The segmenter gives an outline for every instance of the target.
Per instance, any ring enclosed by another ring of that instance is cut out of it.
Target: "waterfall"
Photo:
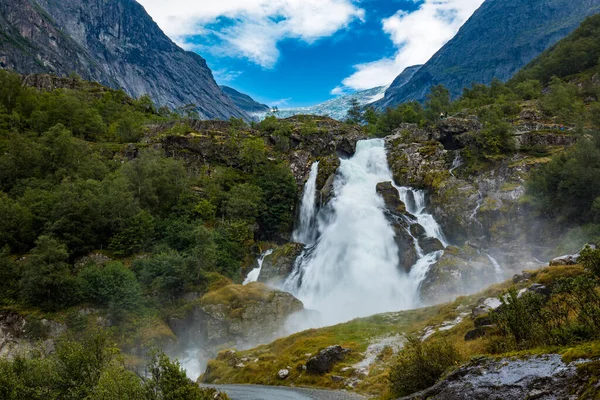
[[[469,218],[472,221],[481,226],[482,225],[481,223],[476,217],[479,211],[482,206],[484,199],[482,192],[478,189],[478,198],[475,209],[473,211]]]
[[[243,285],[245,285],[252,282],[256,282],[259,278],[262,267],[265,257],[273,253],[273,249],[270,249],[261,254],[257,261],[258,266],[248,273],[247,277],[246,278],[243,283]]]
[[[497,260],[489,254],[488,253],[484,253],[490,261],[494,268],[497,277],[497,281],[500,282],[503,280],[503,269]]]
[[[461,156],[460,151],[457,151],[451,167],[449,171],[452,177],[457,177],[454,175],[454,171],[460,167],[464,162]]]
[[[426,212],[426,195],[424,190],[416,190],[405,187],[399,187],[400,197],[407,207],[407,211],[415,216],[419,224],[422,225],[426,232],[427,236],[437,238],[446,247],[449,245],[442,231],[441,227],[432,215]]]
[[[314,227],[316,220],[317,207],[316,206],[316,184],[318,173],[318,168],[319,162],[315,162],[311,167],[309,177],[305,185],[303,195],[299,217],[299,222],[297,227],[293,234],[292,239],[295,242],[305,244],[313,244],[316,238],[316,231]]]
[[[413,277],[399,270],[398,249],[394,239],[395,235],[393,228],[385,216],[383,199],[375,191],[378,182],[394,181],[388,166],[383,139],[358,141],[355,155],[349,159],[342,159],[338,175],[334,184],[335,196],[326,208],[321,210],[315,228],[314,237],[318,238],[313,246],[306,250],[296,263],[294,271],[284,283],[284,288],[304,302],[306,308],[318,310],[327,324],[345,321],[354,318],[384,312],[401,310],[416,306],[418,301],[418,287],[420,283],[415,278],[422,279],[428,267],[423,260],[423,267]],[[425,207],[420,205],[425,201],[418,196],[417,205],[422,212]],[[436,234],[436,227],[430,223],[429,230]],[[425,219],[425,215],[417,212],[416,216]]]

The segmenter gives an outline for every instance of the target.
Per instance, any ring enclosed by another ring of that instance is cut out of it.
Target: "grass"
[[[306,330],[253,349],[244,351],[227,350],[220,353],[216,359],[210,361],[206,374],[200,378],[203,382],[224,384],[231,383],[320,387],[334,389],[344,388],[344,382],[334,382],[331,376],[342,376],[349,381],[356,376],[356,372],[345,368],[362,361],[368,346],[380,338],[398,335],[409,335],[420,336],[427,327],[439,327],[442,323],[454,320],[462,313],[470,313],[479,298],[500,297],[511,285],[520,290],[533,282],[547,285],[560,278],[581,275],[585,270],[580,266],[556,266],[528,272],[532,274],[531,282],[515,284],[510,281],[494,285],[475,295],[459,297],[454,302],[425,308],[377,315],[323,328]],[[481,356],[504,357],[524,357],[536,354],[559,353],[567,363],[578,358],[600,357],[600,342],[584,343],[568,347],[540,348],[514,353],[492,355],[487,352],[491,338],[486,336],[468,342],[464,340],[465,334],[476,327],[473,320],[468,314],[460,323],[450,330],[436,332],[431,338],[444,340],[455,346],[465,359]],[[388,381],[391,366],[396,358],[388,348],[372,364],[368,376],[361,378],[354,391],[384,399],[389,398]],[[346,359],[335,366],[331,372],[322,376],[307,374],[302,367],[311,355],[315,355],[319,350],[332,345],[340,345],[351,350]],[[278,379],[277,372],[282,369],[290,369],[290,376],[285,380]],[[237,367],[241,363],[245,365]]]

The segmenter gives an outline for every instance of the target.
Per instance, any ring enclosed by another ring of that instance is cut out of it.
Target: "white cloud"
[[[298,39],[311,44],[320,38],[329,36],[346,27],[355,20],[364,20],[365,11],[354,4],[354,0],[168,0],[138,0],[164,31],[179,44],[187,48],[195,48],[189,37],[202,36],[216,41],[216,45],[205,48],[220,54],[246,58],[265,68],[270,68],[275,65],[280,55],[277,45],[279,41],[289,38]],[[211,29],[211,25],[224,21],[226,25],[220,24],[218,29]]]
[[[382,20],[383,29],[389,36],[398,50],[393,58],[387,58],[354,66],[356,71],[350,76],[343,80],[343,88],[361,90],[389,84],[407,67],[427,62],[444,44],[452,38],[476,9],[480,7],[484,0],[425,0],[417,10],[411,13],[400,11],[388,18]],[[338,91],[344,90],[339,87],[333,90]]]

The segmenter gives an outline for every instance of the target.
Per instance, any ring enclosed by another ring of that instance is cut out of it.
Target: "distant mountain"
[[[312,115],[327,116],[340,121],[346,119],[347,113],[350,106],[350,102],[354,99],[358,100],[360,105],[367,105],[383,97],[386,87],[384,86],[357,92],[336,98],[317,105],[308,107],[288,108],[280,109],[276,114],[266,113],[256,114],[260,120],[270,115],[274,115],[279,118],[286,118],[297,115]]]
[[[250,118],[241,110],[221,91],[204,59],[195,53],[185,51],[172,42],[160,29],[140,4],[133,0],[2,0],[0,4],[0,68],[11,69],[23,74],[50,73],[63,76],[76,73],[85,79],[96,81],[114,88],[122,88],[131,96],[138,97],[144,94],[150,95],[157,104],[175,108],[192,103],[196,104],[201,117],[209,119],[227,119],[231,117]]]
[[[509,79],[520,69],[545,50],[570,33],[588,16],[600,11],[600,0],[487,0],[483,4],[463,26],[454,38],[450,41],[419,70],[409,82],[402,85],[392,84],[381,101],[376,103],[377,108],[382,109],[412,100],[424,101],[431,87],[438,84],[442,84],[449,88],[453,96],[459,96],[464,88],[474,83],[489,83],[495,78],[505,81]]]
[[[279,118],[287,118],[296,115],[314,115],[327,116],[340,121],[346,119],[348,110],[350,106],[351,101],[357,100],[360,105],[363,106],[373,103],[383,98],[384,94],[388,87],[382,86],[361,91],[339,97],[314,106],[284,109],[280,109],[275,115]],[[403,72],[394,82],[396,83],[407,82],[418,70],[422,66],[413,66],[406,68]],[[261,119],[274,114],[268,113],[259,113],[255,115]]]
[[[270,111],[271,108],[268,105],[262,104],[256,101],[251,97],[232,88],[227,86],[219,86],[222,90],[233,102],[237,107],[246,112],[250,114],[255,113],[262,113]]]

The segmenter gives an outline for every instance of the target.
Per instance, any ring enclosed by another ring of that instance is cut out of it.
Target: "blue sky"
[[[219,83],[231,86],[269,105],[277,105],[281,108],[313,105],[348,92],[389,84],[405,67],[425,62],[450,38],[480,5],[482,0],[171,0],[138,0],[167,34],[184,48],[197,52],[206,59]]]

